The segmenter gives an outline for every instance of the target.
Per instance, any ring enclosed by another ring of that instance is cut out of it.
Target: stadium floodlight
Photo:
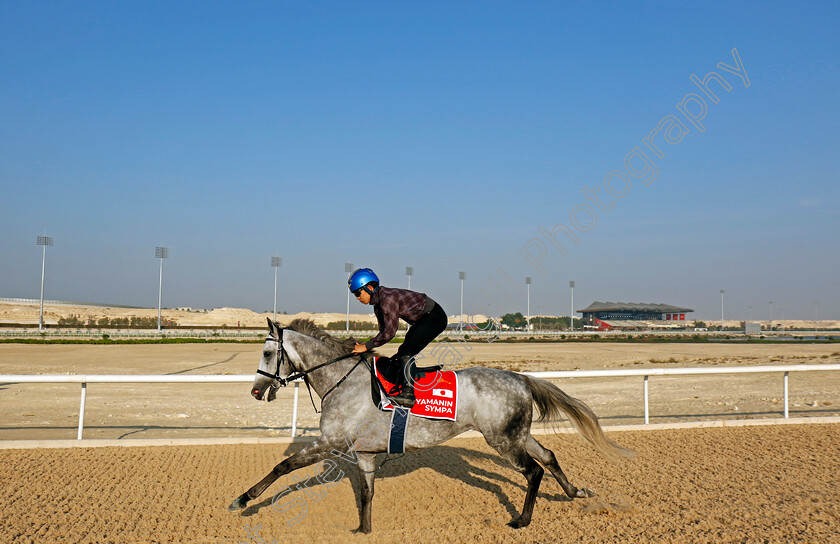
[[[160,271],[159,288],[158,311],[157,331],[161,331],[161,317],[162,295],[162,280],[163,260],[169,257],[169,247],[157,246],[155,249],[155,258],[160,259]]]
[[[347,295],[347,300],[346,323],[346,331],[350,332],[349,331],[349,320],[350,298],[350,292],[348,288]],[[352,263],[346,261],[345,266],[345,273],[349,274],[353,272],[354,268]]]
[[[45,272],[45,265],[46,247],[54,245],[52,237],[44,236],[37,236],[37,245],[43,246],[42,267],[40,299],[40,308],[39,331],[43,331],[44,327],[44,294]]]
[[[773,307],[774,301],[770,300],[772,301],[767,301],[770,306],[770,315],[769,330],[772,331],[773,329]]]
[[[721,289],[720,291],[721,299],[721,331],[725,330],[724,329],[724,296],[725,290]]]
[[[530,331],[530,286],[532,281],[531,277],[526,276],[525,280],[527,291],[527,330]]]
[[[464,281],[466,277],[466,273],[463,271],[459,271],[460,289],[460,305],[459,326],[459,330],[463,333],[463,299]]]
[[[277,317],[277,278],[278,268],[281,266],[282,262],[281,258],[274,255],[271,259],[271,265],[274,269],[274,301],[273,308],[274,320],[276,323]]]
[[[571,294],[570,299],[570,331],[573,332],[574,330],[573,322],[574,316],[574,292],[575,282],[576,281],[572,280],[569,282]]]
[[[814,304],[815,319],[814,332],[816,333],[818,329],[818,302],[815,301],[813,304]]]
[[[408,280],[408,287],[407,287],[410,291],[411,287],[411,277],[413,274],[413,267],[408,266],[405,270],[406,275]]]

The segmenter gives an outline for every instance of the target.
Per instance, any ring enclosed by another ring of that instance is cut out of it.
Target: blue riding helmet
[[[369,268],[359,268],[353,272],[348,280],[348,287],[351,292],[358,290],[372,282],[379,283],[379,279],[375,273]]]

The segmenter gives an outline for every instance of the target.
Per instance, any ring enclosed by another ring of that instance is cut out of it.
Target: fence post
[[[644,378],[644,423],[649,425],[649,388],[648,384],[649,376],[645,375]]]
[[[784,385],[784,418],[789,418],[789,372],[785,372],[783,381]]]
[[[294,395],[293,408],[292,423],[291,436],[295,437],[296,433],[297,425],[298,401],[299,395],[299,388],[300,382],[295,381],[294,386],[295,384]]]
[[[83,431],[85,410],[86,396],[86,392],[87,382],[81,382],[81,396],[79,416],[78,430],[77,435],[77,440],[81,440],[83,436]]]

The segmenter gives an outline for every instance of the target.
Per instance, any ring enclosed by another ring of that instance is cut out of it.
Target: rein
[[[284,378],[279,375],[281,365],[286,361],[286,353],[283,343],[283,334],[284,328],[279,328],[279,340],[269,337],[268,340],[279,342],[279,359],[277,363],[275,373],[271,374],[260,369],[257,369],[257,374],[270,378],[279,382],[283,387],[287,386],[289,382],[302,378],[307,387],[311,402],[316,413],[321,413],[315,405],[310,386],[309,374],[319,369],[352,357],[356,354],[350,353],[317,365],[307,370],[301,370],[297,369],[289,357],[288,363],[294,372],[288,376]],[[345,381],[349,376],[365,359],[360,354],[359,359],[353,367],[334,385],[321,397],[321,406],[327,396]]]

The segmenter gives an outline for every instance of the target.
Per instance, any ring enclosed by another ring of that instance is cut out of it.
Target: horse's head
[[[252,386],[251,394],[258,400],[263,400],[264,396],[268,402],[274,400],[278,387],[287,385],[285,379],[291,375],[292,367],[288,357],[283,347],[283,330],[272,320],[268,319],[269,334],[264,345],[256,376]]]

